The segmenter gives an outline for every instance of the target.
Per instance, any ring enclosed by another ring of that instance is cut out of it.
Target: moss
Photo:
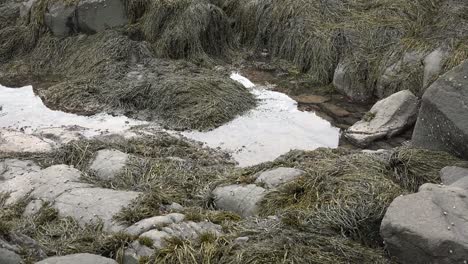
[[[373,120],[375,118],[376,114],[377,113],[370,112],[366,112],[366,113],[363,117],[362,119],[367,122],[369,122]]]
[[[152,248],[154,243],[152,239],[148,238],[149,237],[140,236],[138,239],[138,241],[141,245],[146,246],[151,248],[151,246]]]

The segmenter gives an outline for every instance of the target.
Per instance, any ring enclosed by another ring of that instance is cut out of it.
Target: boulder
[[[22,262],[21,258],[19,255],[12,251],[2,248],[0,248],[0,263],[3,264],[21,264]]]
[[[129,155],[120,151],[116,150],[101,150],[97,152],[95,157],[90,166],[91,170],[95,171],[97,177],[103,180],[110,180],[114,178],[117,174],[121,172],[126,165],[126,164],[129,159]]]
[[[122,26],[127,23],[126,9],[123,0],[81,0],[78,4],[76,9],[79,27],[80,31],[91,34],[103,31],[107,29]]]
[[[347,60],[343,60],[345,61],[340,62],[335,70],[333,80],[333,84],[338,91],[343,94],[349,97],[352,101],[362,102],[369,101],[373,96],[373,91],[367,87],[366,80],[362,77],[364,76],[361,72],[360,66]]]
[[[29,16],[30,11],[33,5],[37,0],[27,0],[29,1],[25,1],[21,2],[20,7],[20,17],[25,17]]]
[[[44,16],[44,22],[49,28],[55,36],[61,37],[70,35],[77,32],[78,27],[77,23],[76,12],[76,8],[75,4],[69,4],[64,2],[58,1],[53,1],[48,4],[47,10]]]
[[[24,217],[31,216],[35,214],[44,206],[44,202],[42,200],[38,199],[33,199],[35,200],[30,201],[26,207],[23,213],[23,215]]]
[[[450,53],[446,50],[441,48],[437,48],[426,56],[423,61],[424,65],[424,69],[423,86],[424,88],[428,86],[432,82],[436,80],[439,76],[442,70],[443,65],[445,61],[448,57]]]
[[[54,147],[48,142],[37,136],[23,133],[23,132],[8,130],[4,130],[0,129],[0,151],[2,152],[19,153],[24,152],[35,153],[39,153],[50,152]]]
[[[396,258],[399,263],[423,264],[430,263],[436,264],[467,263],[468,259],[468,217],[468,191],[459,187],[430,184],[421,185],[419,193],[398,197],[392,202],[386,213],[381,225],[381,234],[391,256]]]
[[[129,191],[122,191],[100,188],[75,188],[57,197],[53,206],[58,210],[60,216],[65,217],[71,217],[75,219],[82,225],[91,224],[95,224],[102,221],[104,231],[113,232],[123,231],[125,227],[114,221],[113,217],[124,208],[130,206],[132,201],[138,197],[140,193]]]
[[[416,120],[419,101],[417,97],[413,95],[410,91],[406,90],[394,94],[389,97],[379,101],[373,106],[365,118],[351,126],[345,133],[345,137],[354,143],[360,146],[366,146],[373,141],[385,137],[390,138],[401,132],[408,127],[414,124]]]
[[[235,185],[223,186],[215,188],[212,193],[216,207],[223,210],[230,211],[234,212],[244,217],[252,216],[258,214],[259,206],[258,208],[258,203],[262,200],[266,193],[265,189],[254,184],[244,185]]]
[[[51,257],[38,262],[35,264],[117,264],[117,262],[111,259],[96,255],[85,253],[81,254],[76,254],[57,257]]]
[[[456,182],[462,178],[467,177],[468,177],[468,168],[464,168],[453,166],[447,166],[449,167],[444,167],[440,172],[440,176],[443,184],[449,185]]]
[[[275,188],[285,183],[292,181],[296,179],[305,173],[304,171],[297,169],[291,168],[279,167],[274,169],[263,172],[258,176],[255,182],[257,184],[261,184],[268,188]]]
[[[413,146],[435,150],[442,150],[464,158],[468,160],[468,120],[467,116],[468,110],[468,59],[461,64],[442,76],[427,89],[422,99],[422,103],[415,129],[413,133],[412,140]]]
[[[40,167],[37,165],[32,161],[24,160],[11,159],[7,159],[3,161],[0,161],[0,181],[9,180],[10,180],[18,176],[33,172],[37,172],[40,171]]]

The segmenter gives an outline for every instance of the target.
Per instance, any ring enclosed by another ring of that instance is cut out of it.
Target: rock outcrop
[[[345,136],[352,142],[360,146],[365,146],[378,139],[386,137],[389,138],[394,136],[413,124],[416,120],[419,101],[417,97],[413,95],[410,91],[406,90],[394,94],[376,103],[369,112],[363,119],[352,126],[345,132]]]
[[[447,264],[452,263],[468,263],[468,257],[468,215],[468,174],[449,185],[426,184],[421,186],[418,193],[402,196],[395,199],[388,209],[381,225],[381,234],[390,253],[394,257],[401,263],[416,264],[421,263]],[[443,174],[448,173],[453,170],[444,169]],[[456,172],[452,176],[457,177]]]
[[[58,257],[51,257],[38,262],[36,263],[39,264],[117,264],[117,262],[111,259],[96,255],[85,253],[81,254],[76,254]]]
[[[441,77],[428,88],[422,99],[422,103],[415,129],[413,133],[412,142],[413,146],[430,149],[446,151],[461,157],[468,158],[468,126],[468,60],[465,60],[462,64],[456,67]]]
[[[97,152],[95,157],[90,166],[90,169],[93,170],[98,178],[104,180],[111,180],[121,172],[126,165],[126,164],[129,159],[129,155],[120,151],[116,150],[110,150],[104,149],[106,150],[101,150]]]

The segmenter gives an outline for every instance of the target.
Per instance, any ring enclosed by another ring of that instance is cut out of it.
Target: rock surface
[[[367,101],[371,99],[373,95],[372,90],[369,90],[365,80],[359,78],[363,74],[357,74],[359,66],[345,60],[340,62],[335,70],[333,80],[333,84],[339,92],[349,97],[352,101],[362,102]]]
[[[44,16],[44,21],[54,35],[59,36],[67,36],[77,32],[78,28],[75,10],[76,10],[76,6],[71,4],[67,4],[63,2],[56,1],[56,2],[49,3],[47,10]]]
[[[449,185],[452,184],[465,177],[468,177],[468,168],[464,168],[453,166],[447,166],[449,167],[444,167],[440,172],[440,176],[442,181],[445,185]]]
[[[40,153],[49,152],[53,149],[52,145],[48,142],[37,136],[23,133],[18,131],[4,130],[0,129],[0,151],[10,153],[33,152]]]
[[[244,217],[252,216],[258,214],[258,203],[262,200],[266,193],[265,189],[254,184],[244,185],[246,186],[238,185],[233,185],[217,187],[212,193],[216,207],[223,210],[235,212]]]
[[[122,0],[81,0],[78,4],[76,9],[78,20],[78,24],[81,31],[88,33],[94,33],[103,31],[107,29],[116,27],[124,25],[127,23],[126,10]]]
[[[76,254],[58,257],[51,257],[38,262],[36,263],[39,264],[117,264],[117,262],[111,259],[96,255],[85,253],[83,254]]]
[[[449,52],[441,48],[437,48],[426,56],[424,59],[424,68],[423,87],[427,87],[431,82],[436,80],[439,76],[441,72],[443,65],[444,61],[448,58],[449,54]]]
[[[418,193],[399,197],[395,199],[387,210],[381,226],[381,234],[391,255],[401,263],[415,264],[424,263],[444,264],[455,263],[466,263],[468,259],[468,217],[468,198],[467,184],[462,185],[455,183],[449,186],[429,184],[422,185]]]
[[[260,174],[257,178],[255,182],[257,184],[263,184],[267,188],[274,188],[279,186],[285,183],[292,181],[296,179],[305,173],[304,171],[292,168],[278,167],[278,168],[266,171]]]
[[[371,116],[366,120],[362,120],[353,125],[345,132],[345,136],[352,142],[360,146],[365,146],[378,139],[386,137],[389,138],[396,135],[415,122],[417,117],[418,102],[418,98],[409,91],[405,90],[394,94],[389,97],[379,101],[373,106],[369,112]]]
[[[150,218],[144,219],[125,229],[125,232],[135,236],[141,235],[143,233],[155,228],[161,228],[168,225],[175,223],[178,223],[184,220],[185,216],[183,214],[177,213],[174,213],[170,214],[161,216],[157,216]]]
[[[18,264],[22,263],[21,257],[19,255],[12,251],[2,248],[0,248],[0,263],[3,264]]]
[[[415,146],[429,149],[446,151],[458,156],[468,159],[468,127],[468,120],[467,116],[468,110],[468,60],[465,60],[462,64],[456,67],[441,77],[428,88],[422,99],[422,104],[412,139],[412,144]]]
[[[126,164],[129,159],[129,155],[120,151],[116,150],[101,150],[96,153],[96,156],[92,162],[90,166],[91,170],[95,171],[97,177],[103,180],[109,180],[113,179],[116,175],[122,171]]]

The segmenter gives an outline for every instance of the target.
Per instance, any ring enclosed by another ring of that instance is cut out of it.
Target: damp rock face
[[[455,183],[449,186],[430,184],[422,185],[418,193],[399,197],[394,200],[387,211],[381,225],[381,234],[391,255],[397,259],[399,263],[413,263],[417,264],[430,263],[440,264],[459,263],[466,263],[468,259],[468,224],[466,220],[468,216],[468,198],[467,183]]]
[[[468,126],[468,120],[467,116],[468,108],[468,59],[461,64],[442,76],[427,89],[422,99],[422,103],[415,129],[412,138],[412,144],[417,147],[445,151],[464,158],[468,158]]]
[[[81,254],[76,254],[58,257],[51,257],[38,262],[36,263],[39,264],[88,264],[86,263],[93,264],[117,264],[117,262],[111,259],[96,255],[85,253]]]
[[[376,103],[365,117],[360,121],[355,124],[346,131],[345,136],[352,142],[360,146],[366,146],[373,141],[385,137],[389,138],[401,132],[416,121],[419,102],[418,98],[408,90],[404,90],[394,94]]]

